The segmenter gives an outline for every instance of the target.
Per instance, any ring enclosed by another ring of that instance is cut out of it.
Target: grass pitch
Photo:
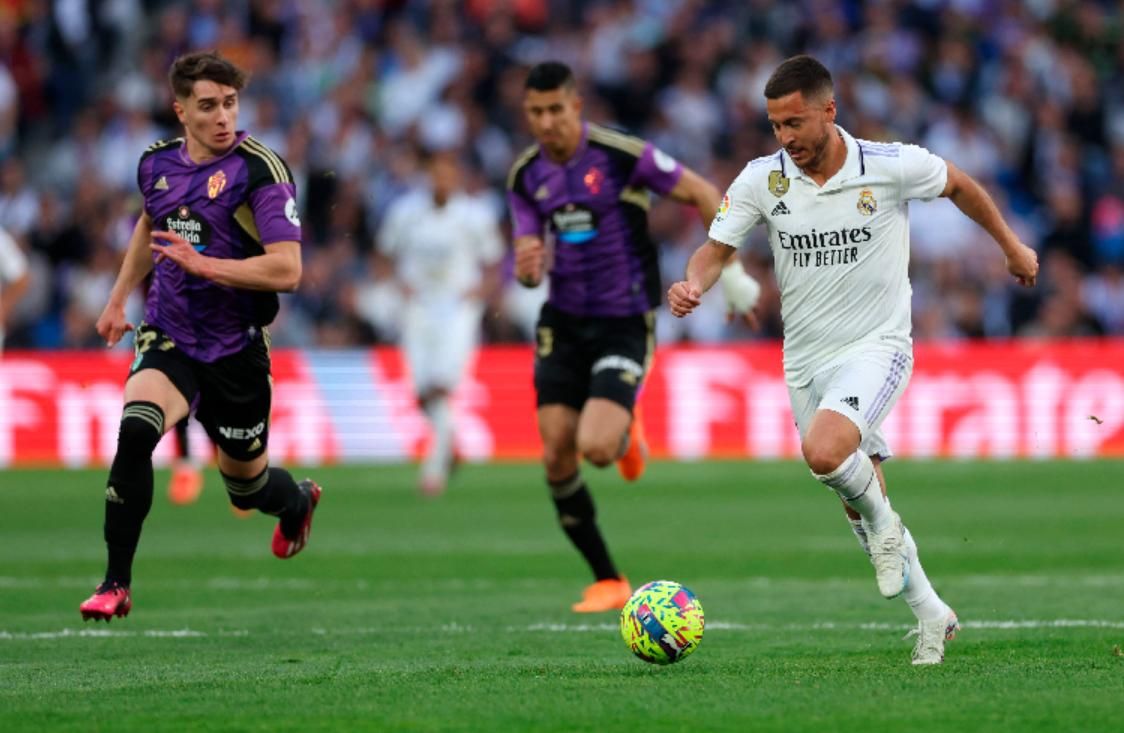
[[[1,730],[518,731],[1037,731],[1118,729],[1124,709],[1124,462],[1040,463],[893,463],[886,466],[894,502],[919,542],[927,572],[966,626],[940,668],[912,668],[904,635],[913,619],[903,601],[883,601],[835,500],[796,463],[655,464],[640,484],[626,487],[613,473],[587,471],[613,555],[635,584],[658,578],[679,579],[698,594],[707,613],[708,629],[699,651],[678,666],[652,668],[626,652],[613,615],[577,616],[568,610],[589,578],[557,526],[537,466],[468,466],[439,502],[416,496],[412,467],[333,468],[310,471],[326,488],[309,549],[289,562],[269,556],[270,518],[235,519],[213,471],[198,505],[174,508],[163,499],[163,472],[135,565],[133,614],[108,626],[81,623],[77,610],[103,570],[101,531],[104,472],[0,472],[2,558],[0,573],[0,726]]]

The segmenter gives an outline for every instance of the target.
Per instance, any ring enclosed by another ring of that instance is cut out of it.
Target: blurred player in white
[[[27,259],[17,243],[4,229],[0,227],[0,355],[3,351],[5,328],[10,319],[16,304],[27,290],[30,279]]]
[[[887,499],[880,463],[893,455],[879,427],[904,390],[912,372],[911,291],[907,273],[909,254],[908,200],[946,197],[991,235],[1005,255],[1009,273],[1023,286],[1034,285],[1038,267],[1036,253],[1017,239],[984,188],[956,167],[918,146],[857,140],[835,124],[836,109],[830,72],[809,55],[787,59],[775,71],[765,87],[767,115],[783,151],[750,162],[731,185],[705,242],[689,260],[685,281],[673,284],[667,296],[674,316],[689,315],[755,225],[766,223],[781,295],[785,374],[805,460],[816,478],[835,491],[842,500],[855,533],[874,566],[880,593],[889,599],[902,594],[918,620],[918,639],[911,658],[915,665],[943,662],[945,644],[959,629],[956,614],[934,591],[919,562],[916,544]]]
[[[419,487],[426,496],[443,493],[454,457],[453,437],[454,426],[450,399],[476,349],[486,299],[499,285],[499,264],[504,252],[495,213],[485,201],[465,195],[460,188],[461,169],[457,157],[448,151],[428,155],[429,187],[406,194],[390,206],[378,237],[378,252],[393,261],[397,279],[406,299],[402,341],[418,400],[433,430],[429,450],[422,464]]]

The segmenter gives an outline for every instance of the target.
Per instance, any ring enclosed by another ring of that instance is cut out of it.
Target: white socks
[[[903,593],[904,598],[919,621],[927,621],[946,617],[950,609],[933,589],[921,565],[916,544],[909,530],[904,528],[904,537],[910,564],[909,580]]]
[[[831,488],[854,510],[859,514],[873,532],[882,532],[894,519],[889,503],[882,494],[881,487],[876,475],[873,463],[865,453],[859,450],[850,456],[832,472],[826,475],[814,474],[817,479]]]
[[[910,570],[908,582],[902,596],[918,620],[923,621],[945,618],[951,609],[944,602],[934,590],[925,573],[920,562],[916,544],[908,528],[904,528],[904,537],[910,564]],[[848,522],[864,553],[870,555],[866,532],[861,519],[857,520],[848,517]]]
[[[428,476],[445,478],[452,461],[453,439],[453,433],[452,412],[448,396],[439,396],[428,401],[426,411],[430,419],[433,435],[429,452],[426,457],[423,467],[423,474]]]

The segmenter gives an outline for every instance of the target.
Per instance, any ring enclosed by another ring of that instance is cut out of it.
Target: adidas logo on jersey
[[[771,216],[787,215],[791,213],[783,201],[777,204],[771,211]]]
[[[154,186],[154,190],[168,190],[169,185],[165,176],[161,176],[157,181]]]
[[[858,397],[854,396],[850,396],[842,399],[843,402],[853,409],[857,411],[859,410],[859,401]]]

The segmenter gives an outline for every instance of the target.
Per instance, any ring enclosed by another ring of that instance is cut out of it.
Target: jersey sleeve
[[[507,203],[511,218],[513,239],[524,236],[543,236],[543,221],[538,211],[521,193],[514,189],[509,189],[506,194]]]
[[[262,246],[283,241],[301,241],[301,225],[296,198],[296,189],[291,172],[286,163],[273,151],[252,137],[248,137],[240,145],[244,153],[248,175],[247,199]]]
[[[474,229],[476,247],[479,260],[486,265],[491,265],[500,261],[504,254],[503,241],[496,220],[494,210],[482,204],[474,208]]]
[[[947,164],[942,158],[919,146],[913,145],[902,145],[900,154],[901,168],[901,188],[903,201],[918,199],[926,201],[936,198],[944,191],[947,181]]]
[[[376,250],[387,257],[394,257],[403,247],[403,239],[408,218],[405,208],[406,198],[400,197],[389,205],[377,233]]]
[[[683,167],[678,161],[649,142],[645,142],[642,152],[638,158],[627,185],[646,188],[661,196],[666,195],[672,191],[683,174]]]
[[[744,174],[734,180],[724,196],[710,227],[708,235],[711,240],[735,247],[740,247],[754,227],[765,220],[765,216],[753,199],[752,189],[744,178]]]

